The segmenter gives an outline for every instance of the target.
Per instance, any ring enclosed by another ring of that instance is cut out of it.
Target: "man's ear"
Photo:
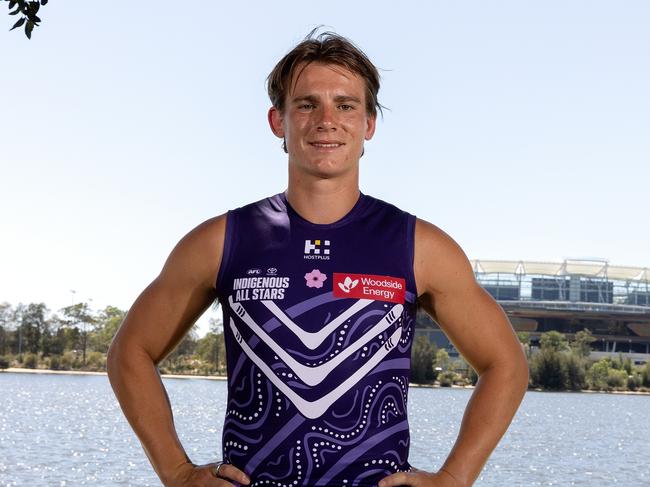
[[[271,107],[268,112],[268,120],[270,127],[275,136],[279,138],[284,138],[283,117],[282,113],[275,107]]]
[[[365,140],[370,140],[373,136],[375,132],[376,124],[376,115],[372,115],[374,116],[368,116],[367,121],[367,126],[365,134]]]

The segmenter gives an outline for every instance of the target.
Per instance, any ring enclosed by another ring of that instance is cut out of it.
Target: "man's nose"
[[[322,104],[319,108],[317,112],[317,128],[320,130],[329,130],[336,129],[336,115],[335,108],[326,104]]]

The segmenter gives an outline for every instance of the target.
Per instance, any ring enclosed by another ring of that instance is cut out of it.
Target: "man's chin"
[[[342,176],[356,169],[357,165],[352,166],[348,163],[344,163],[340,161],[329,159],[320,159],[309,161],[299,169],[304,169],[312,175],[324,178],[332,178]]]

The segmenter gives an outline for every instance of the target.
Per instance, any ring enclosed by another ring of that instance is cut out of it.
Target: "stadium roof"
[[[578,260],[571,260],[567,259],[559,263],[530,261],[500,260],[487,260],[478,259],[470,261],[475,273],[502,273],[506,274],[560,276],[576,275],[606,278],[612,280],[636,281],[650,283],[650,268],[644,267],[613,266],[604,261]]]

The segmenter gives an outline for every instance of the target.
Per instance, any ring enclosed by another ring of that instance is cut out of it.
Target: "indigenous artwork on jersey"
[[[234,388],[227,413],[224,434],[224,452],[232,463],[239,465],[242,460],[256,485],[373,485],[367,481],[408,468],[407,457],[409,436],[406,415],[411,323],[404,323],[404,304],[367,299],[340,299],[329,291],[283,310],[281,300],[246,300],[237,303],[230,295],[227,303],[231,311],[227,325],[241,352],[234,368],[229,374]]]

